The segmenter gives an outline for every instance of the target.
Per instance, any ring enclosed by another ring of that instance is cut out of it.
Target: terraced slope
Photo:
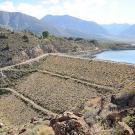
[[[84,59],[76,58],[71,57],[60,54],[51,54],[49,55],[45,55],[29,61],[12,66],[1,68],[2,71],[0,73],[1,76],[0,81],[1,87],[9,87],[15,90],[13,93],[6,93],[1,91],[3,88],[0,89],[0,122],[4,122],[5,128],[12,128],[12,126],[20,125],[29,122],[32,117],[40,115],[26,101],[34,103],[38,108],[45,110],[47,109],[53,112],[60,113],[66,111],[79,109],[82,107],[82,103],[94,97],[101,96],[109,99],[112,94],[117,93],[126,86],[131,89],[133,88],[131,84],[134,84],[135,77],[135,66],[108,62],[93,60]],[[16,93],[18,93],[24,98],[17,98]],[[4,80],[7,85],[3,86]],[[119,91],[113,91],[118,90]]]
[[[22,81],[17,85],[15,89],[24,95],[35,101],[35,102],[48,109],[49,110],[56,112],[61,112],[72,109],[73,108],[79,105],[81,105],[82,102],[98,95],[101,95],[102,93],[103,92],[99,90],[101,89],[97,89],[84,85],[83,85],[80,83],[75,82],[71,80],[66,80],[68,79],[61,78],[47,74],[39,73],[33,73],[33,74],[29,76]],[[104,93],[104,94],[108,94],[109,92],[108,90],[108,93]]]
[[[34,101],[36,103],[45,108],[54,112],[62,112],[66,110],[69,110],[77,106],[81,105],[82,102],[91,98],[101,95],[107,98],[113,93],[117,92],[124,87],[130,82],[134,82],[134,78],[135,70],[134,66],[108,62],[83,59],[57,55],[49,55],[37,63],[36,70],[33,72],[28,72],[28,75],[22,75],[22,80],[21,78],[16,82],[15,86],[15,90]],[[14,69],[10,69],[14,74],[10,74],[11,79],[12,81],[12,75],[15,76],[22,72],[23,69],[27,74],[27,69],[29,68],[29,64],[25,65],[26,64],[14,67]],[[118,91],[112,91],[117,89]],[[30,66],[31,68],[31,63]]]
[[[135,66],[133,65],[129,65],[116,63],[100,61],[96,60],[91,60],[77,59],[69,57],[57,56],[58,55],[52,56],[54,55],[47,57],[47,59],[41,64],[40,68],[43,70],[61,74],[61,75],[65,75],[84,80],[92,83],[109,86],[117,88],[121,88],[125,87],[128,83],[135,80]]]

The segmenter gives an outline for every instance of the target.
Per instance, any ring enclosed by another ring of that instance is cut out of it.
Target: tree
[[[49,32],[48,31],[44,31],[42,34],[43,38],[48,38],[49,36]]]

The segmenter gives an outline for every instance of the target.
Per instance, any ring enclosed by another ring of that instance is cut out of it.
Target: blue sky
[[[135,24],[135,16],[134,18],[135,10],[135,0],[0,0],[0,10],[4,11],[17,12],[15,11],[25,13],[32,16],[39,18],[39,19],[48,14],[57,15],[63,15],[67,14],[73,16],[86,20],[93,21],[97,21],[95,22],[103,24],[110,23],[126,23]]]

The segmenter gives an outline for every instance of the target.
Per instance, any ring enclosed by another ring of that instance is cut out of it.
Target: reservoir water
[[[119,50],[117,51],[107,51],[100,53],[96,55],[96,59],[109,60],[113,61],[120,62],[128,63],[135,64],[135,50]]]

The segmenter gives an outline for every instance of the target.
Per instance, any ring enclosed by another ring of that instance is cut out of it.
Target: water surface
[[[107,51],[100,53],[96,55],[96,59],[109,60],[113,61],[120,62],[128,63],[135,64],[135,50],[120,50],[118,51]]]

